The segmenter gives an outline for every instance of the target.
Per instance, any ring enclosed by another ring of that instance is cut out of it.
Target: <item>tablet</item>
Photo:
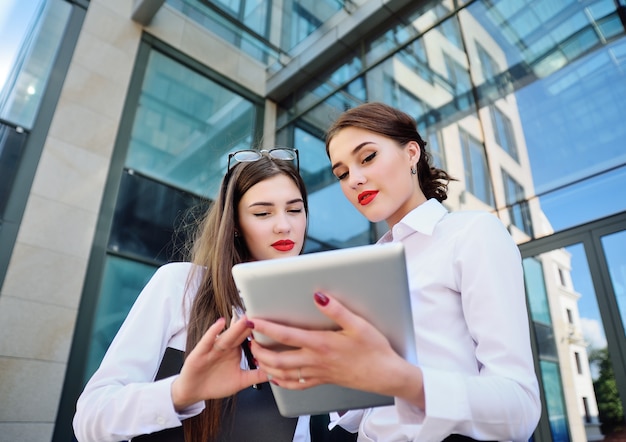
[[[318,310],[314,303],[313,295],[317,290],[332,295],[352,311],[367,319],[385,335],[396,352],[413,364],[417,362],[411,306],[403,245],[399,243],[386,243],[313,253],[292,257],[237,264],[232,268],[232,273],[249,318],[265,318],[275,322],[307,329],[339,329],[337,325]],[[302,391],[289,390],[270,383],[280,414],[286,417],[320,414],[333,411],[366,408],[393,404],[393,397],[327,384],[313,387]],[[253,331],[255,339],[261,344],[281,350],[286,349],[262,334]]]

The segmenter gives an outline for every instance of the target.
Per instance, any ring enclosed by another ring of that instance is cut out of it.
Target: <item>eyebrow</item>
[[[275,203],[271,202],[267,202],[259,201],[261,202],[256,202],[252,203],[248,206],[249,208],[253,207],[258,206],[270,207],[275,205]],[[304,203],[304,200],[301,198],[298,198],[287,201],[286,204],[289,205],[297,203]]]
[[[354,148],[351,152],[352,156],[358,153],[363,147],[369,144],[375,144],[374,142],[370,141],[366,141],[362,143],[361,143]],[[332,165],[331,171],[334,171],[336,168],[341,166],[342,164],[343,163],[339,162]]]

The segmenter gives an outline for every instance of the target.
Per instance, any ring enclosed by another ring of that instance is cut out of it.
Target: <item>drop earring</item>
[[[416,175],[417,173],[417,169],[416,167],[412,167],[411,169],[411,173],[412,175]]]

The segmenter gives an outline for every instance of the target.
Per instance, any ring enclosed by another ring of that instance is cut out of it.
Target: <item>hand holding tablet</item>
[[[312,294],[319,292],[330,294],[351,311],[368,321],[386,337],[395,352],[411,363],[416,363],[413,326],[403,246],[399,243],[381,244],[315,253],[289,258],[240,264],[233,267],[233,275],[250,319],[261,318],[278,323],[310,330],[338,330],[338,325],[321,313],[314,303]],[[325,384],[302,390],[289,390],[272,384],[272,389],[280,412],[285,416],[293,416],[392,404],[394,398],[329,384]],[[273,341],[255,331],[255,340],[262,345],[285,350]]]

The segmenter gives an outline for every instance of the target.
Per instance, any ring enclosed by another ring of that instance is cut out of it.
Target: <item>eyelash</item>
[[[269,215],[271,213],[269,212],[262,212],[258,213],[254,213],[253,215],[256,217],[264,217]],[[292,213],[302,213],[304,209],[300,208],[298,209],[288,209],[287,212]]]
[[[372,153],[368,155],[362,160],[362,164],[368,163],[372,161],[376,156],[377,152],[372,152]],[[336,177],[339,181],[343,180],[348,177],[348,172],[345,172],[340,175]]]

